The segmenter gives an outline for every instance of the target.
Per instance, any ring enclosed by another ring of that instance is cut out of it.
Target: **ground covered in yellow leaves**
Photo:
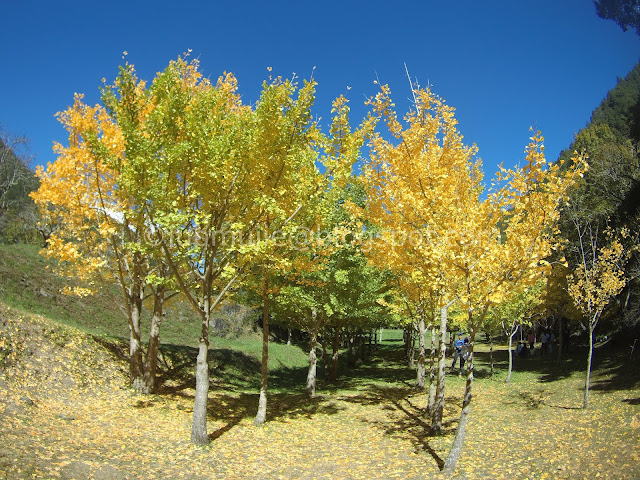
[[[146,397],[134,394],[127,386],[126,363],[111,345],[48,321],[0,306],[0,436],[0,477],[12,479],[32,478],[93,479],[315,479],[436,478],[453,439],[464,385],[457,376],[449,377],[447,387],[446,435],[430,437],[422,415],[427,396],[412,387],[412,372],[402,362],[400,344],[389,342],[372,359],[345,378],[338,388],[325,388],[315,400],[309,400],[297,390],[283,391],[270,395],[268,423],[259,429],[251,423],[257,407],[257,393],[216,382],[212,386],[208,429],[213,442],[208,447],[195,447],[189,443],[193,391],[189,383],[166,380],[161,394]],[[582,410],[583,357],[566,360],[560,367],[555,361],[534,359],[519,362],[511,384],[504,384],[504,377],[486,378],[486,354],[480,352],[478,375],[464,450],[454,477],[462,479],[488,478],[525,479],[640,478],[640,375],[637,366],[612,353],[597,366],[590,409]]]

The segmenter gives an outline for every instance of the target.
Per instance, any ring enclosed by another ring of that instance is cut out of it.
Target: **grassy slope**
[[[126,350],[128,328],[119,289],[114,286],[105,286],[96,295],[82,299],[63,295],[59,292],[69,281],[55,274],[55,265],[39,253],[39,248],[32,245],[0,245],[0,301],[17,312],[41,315],[62,325],[66,325],[109,342],[123,354]],[[211,338],[213,372],[225,383],[234,382],[248,389],[259,388],[259,363],[262,348],[260,335],[256,334],[237,339]],[[161,327],[161,343],[167,364],[187,364],[195,357],[200,331],[199,319],[188,304],[178,297],[168,303],[166,318]],[[274,370],[277,379],[295,372],[295,377],[303,381],[306,355],[300,348],[273,343],[270,348],[270,368]],[[143,340],[148,337],[148,314],[141,321]],[[278,376],[278,369],[287,373]]]

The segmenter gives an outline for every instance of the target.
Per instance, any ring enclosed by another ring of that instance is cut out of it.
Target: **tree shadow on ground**
[[[615,390],[636,390],[640,388],[640,370],[635,361],[629,359],[626,351],[617,350],[615,351],[607,352],[607,356],[599,359],[595,364],[598,371],[591,385],[591,390],[605,392]]]
[[[378,384],[370,384],[361,394],[340,397],[344,401],[368,406],[375,405],[386,405],[382,408],[392,414],[388,417],[369,418],[364,421],[381,429],[385,434],[406,439],[413,444],[415,453],[425,452],[433,458],[440,470],[444,465],[444,459],[440,457],[430,443],[434,437],[429,419],[426,415],[426,408],[419,406],[412,402],[412,398],[416,395],[417,391],[412,385],[396,386],[386,386]],[[446,415],[449,419],[443,421],[441,435],[454,433],[458,422],[457,416]],[[445,401],[448,410],[460,410],[462,406],[462,398],[448,396]]]
[[[259,394],[241,393],[237,395],[226,393],[221,393],[210,398],[207,407],[208,418],[214,421],[222,421],[226,423],[208,435],[211,440],[215,440],[230,430],[244,419],[255,417],[258,408]],[[267,421],[273,421],[283,418],[291,419],[301,416],[311,419],[314,415],[321,414],[330,415],[339,413],[344,408],[331,401],[327,400],[322,397],[311,398],[302,394],[274,393],[268,395]]]
[[[348,369],[346,355],[341,354],[339,363],[340,377],[336,383],[330,383],[322,373],[328,369],[320,360],[317,384],[317,397],[310,399],[304,391],[307,367],[288,368],[283,366],[270,370],[267,421],[303,416],[309,418],[319,414],[336,414],[345,409],[340,402],[358,403],[364,405],[382,405],[392,416],[365,420],[381,428],[387,435],[408,437],[417,451],[428,452],[441,469],[443,461],[429,444],[432,438],[429,422],[425,418],[425,409],[411,403],[418,390],[414,387],[415,371],[407,367],[401,340],[391,340],[378,345],[371,356],[355,368]],[[228,349],[211,349],[210,354],[212,385],[208,409],[209,419],[223,424],[210,433],[211,440],[219,438],[244,419],[253,417],[257,413],[260,363],[255,357]],[[159,378],[159,394],[177,395],[192,399],[195,382],[193,369],[197,353],[197,348],[173,345],[163,345]],[[549,358],[514,359],[514,371],[536,372],[542,384],[564,379],[585,368],[584,351],[577,351],[559,362]],[[629,369],[628,364],[615,355],[601,355],[593,364],[598,373],[594,375],[593,390],[632,388],[640,384],[638,374],[625,376]],[[556,407],[548,403],[549,391],[542,385],[539,389],[513,393],[507,402],[524,404],[528,409],[537,409],[544,405]],[[478,378],[489,377],[489,352],[475,352],[475,373]],[[508,352],[496,349],[493,353],[494,366],[502,371],[507,369]],[[442,430],[445,435],[455,431],[458,419],[456,414],[446,414]],[[460,410],[462,398],[446,397],[447,408]],[[628,399],[628,403],[637,404],[640,399]]]
[[[555,354],[545,357],[535,356],[523,358],[513,355],[513,372],[528,372],[537,374],[540,382],[552,382],[571,377],[577,371],[584,369],[586,362],[586,355],[583,363],[581,351],[580,353],[565,355],[560,362],[557,361]],[[488,352],[481,352],[474,351],[474,362],[475,370],[478,378],[488,377],[490,369],[490,356]],[[494,362],[494,366],[497,371],[504,372],[508,371],[508,350],[498,350],[493,352]]]
[[[634,364],[628,359],[628,352],[623,346],[613,344],[594,349],[592,369],[595,375],[592,384],[592,390],[621,390],[632,389],[640,387],[640,369],[634,368]],[[545,383],[561,380],[571,377],[577,372],[586,372],[588,350],[585,345],[574,343],[569,353],[563,353],[561,359],[557,360],[557,347],[551,354],[544,356],[537,355],[526,358],[521,358],[513,354],[513,372],[527,372],[537,374],[540,382]],[[500,371],[506,371],[508,367],[508,350],[501,349],[493,352],[494,364]],[[488,351],[474,352],[476,371],[486,369],[490,363]],[[476,377],[482,378],[481,374]]]

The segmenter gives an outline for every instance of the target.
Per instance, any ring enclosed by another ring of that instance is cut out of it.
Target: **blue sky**
[[[408,108],[409,87],[404,68],[406,62],[410,73],[456,109],[460,129],[467,143],[477,143],[489,177],[501,162],[510,167],[522,160],[532,126],[543,131],[548,159],[555,160],[611,88],[634,67],[640,56],[640,39],[633,31],[624,32],[613,22],[597,18],[592,0],[486,1],[316,1],[268,1],[252,2],[178,1],[8,1],[3,2],[0,47],[3,68],[0,77],[0,122],[6,132],[28,136],[38,165],[53,161],[52,141],[66,142],[66,132],[53,115],[72,103],[74,92],[85,93],[88,103],[97,103],[102,78],[113,81],[125,50],[141,77],[149,81],[173,59],[190,48],[205,75],[215,78],[226,70],[235,73],[245,102],[255,102],[269,66],[276,75],[309,77],[313,71],[318,84],[315,114],[327,125],[331,100],[342,93],[349,94],[354,122],[365,114],[364,99],[376,92],[375,79],[389,84],[400,110]]]

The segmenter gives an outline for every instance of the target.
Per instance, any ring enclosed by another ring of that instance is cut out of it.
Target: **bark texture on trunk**
[[[148,343],[144,367],[144,386],[146,394],[154,393],[156,389],[156,376],[158,355],[160,340],[160,327],[164,314],[163,306],[164,300],[164,292],[160,291],[154,295],[154,310],[151,320],[149,341]]]
[[[448,306],[446,305],[440,309],[440,326],[438,334],[439,355],[438,356],[437,382],[431,428],[432,432],[436,434],[440,434],[442,427],[442,420],[445,403],[445,386],[446,364],[446,330],[447,324]]]
[[[452,474],[455,469],[456,464],[461,454],[467,425],[469,420],[471,411],[470,407],[472,396],[472,390],[474,375],[474,368],[473,363],[474,353],[473,353],[475,338],[475,331],[470,334],[470,342],[468,364],[468,372],[462,407],[457,430],[452,447],[446,459],[442,470],[444,474],[448,476]]]
[[[129,298],[130,302],[129,315],[130,341],[129,350],[130,382],[135,391],[139,393],[145,393],[143,353],[141,344],[140,331],[140,323],[142,311],[142,292],[137,288],[132,288],[129,292]]]
[[[264,424],[266,420],[267,404],[268,365],[269,347],[269,307],[268,282],[265,282],[265,291],[263,295],[263,333],[262,352],[261,375],[261,384],[258,408],[257,414],[254,420],[254,425],[259,426]]]
[[[316,388],[317,368],[317,356],[316,352],[317,344],[317,332],[312,330],[311,334],[309,356],[309,369],[307,377],[307,383],[306,390],[308,394],[311,398],[315,397]]]
[[[590,380],[592,363],[593,351],[593,342],[594,324],[594,320],[590,320],[589,325],[589,349],[587,361],[587,370],[586,374],[584,394],[583,401],[583,408],[587,409],[589,401]]]
[[[419,332],[419,339],[418,360],[416,372],[416,387],[420,389],[425,389],[426,365],[426,351],[425,340],[426,332],[425,319],[423,314],[421,314],[419,320],[418,324]]]
[[[209,309],[209,302],[205,300],[202,315],[202,333],[199,342],[197,359],[196,364],[196,389],[193,413],[193,419],[191,437],[192,444],[203,445],[210,443],[207,432],[207,408],[209,385],[208,349],[209,345],[209,322],[210,318]]]
[[[431,327],[430,356],[429,381],[429,387],[428,400],[426,412],[427,417],[432,417],[435,403],[436,385],[436,361],[438,345],[437,340],[437,330],[434,323]]]

